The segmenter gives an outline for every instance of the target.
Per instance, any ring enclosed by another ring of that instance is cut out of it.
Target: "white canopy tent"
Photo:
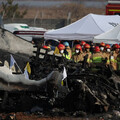
[[[46,39],[50,39],[67,40],[79,40],[92,41],[94,36],[98,35],[107,31],[113,28],[120,23],[120,16],[118,15],[100,15],[92,14],[88,14],[88,15],[77,21],[69,25],[59,29],[49,31],[44,34],[44,38]]]
[[[106,32],[99,35],[95,36],[93,42],[95,43],[99,43],[103,42],[109,44],[113,44],[120,43],[120,25],[117,25],[116,27]]]

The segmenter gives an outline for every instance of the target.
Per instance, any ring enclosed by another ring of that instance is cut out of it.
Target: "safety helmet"
[[[87,43],[85,41],[81,41],[80,45],[83,46]]]
[[[48,46],[44,45],[43,47],[44,49],[48,49]]]
[[[69,46],[69,43],[67,42],[62,43],[67,47]]]
[[[66,47],[62,44],[59,44],[58,47],[59,50],[64,50],[65,48]]]
[[[100,45],[100,47],[105,47],[105,43],[103,42],[101,42]]]
[[[84,47],[86,49],[90,49],[90,45],[89,44],[85,44]]]
[[[78,45],[75,45],[75,49],[79,49],[81,52],[82,48],[80,45],[81,44],[76,44]]]
[[[96,52],[100,52],[100,50],[99,46],[95,46],[94,51]]]
[[[107,49],[111,49],[111,46],[108,44],[106,44],[105,47]]]
[[[114,44],[114,48],[113,46],[114,49],[119,49],[120,47],[118,44]]]

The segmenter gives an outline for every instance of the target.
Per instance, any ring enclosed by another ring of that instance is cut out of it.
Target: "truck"
[[[106,15],[120,15],[120,1],[112,0],[108,0],[108,4],[106,6]]]

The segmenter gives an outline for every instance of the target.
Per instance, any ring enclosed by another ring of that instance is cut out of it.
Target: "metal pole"
[[[36,25],[36,20],[38,16],[39,12],[39,9],[36,13],[36,14],[34,18],[34,28]]]

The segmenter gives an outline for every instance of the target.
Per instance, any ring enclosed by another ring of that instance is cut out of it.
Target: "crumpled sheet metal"
[[[52,79],[51,78],[53,74],[55,71],[53,71],[46,77],[40,80],[36,80],[38,81],[34,80],[26,79],[24,74],[12,74],[12,71],[8,68],[6,66],[2,66],[1,68],[0,66],[0,90],[12,91],[13,90],[23,90],[36,89],[37,87],[41,87],[43,85],[48,81]]]

